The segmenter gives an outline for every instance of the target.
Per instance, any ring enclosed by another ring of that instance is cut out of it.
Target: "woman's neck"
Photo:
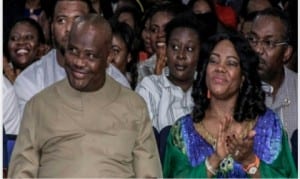
[[[225,101],[221,100],[211,99],[209,107],[207,112],[212,116],[217,119],[221,118],[221,119],[225,117],[226,116],[232,116],[234,112],[235,100],[232,99],[228,101],[228,100]]]

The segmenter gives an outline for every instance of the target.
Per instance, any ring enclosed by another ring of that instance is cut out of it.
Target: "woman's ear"
[[[127,56],[127,63],[130,63],[132,59],[132,56],[130,52]]]

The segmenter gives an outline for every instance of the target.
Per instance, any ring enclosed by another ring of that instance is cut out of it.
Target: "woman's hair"
[[[114,18],[118,19],[121,14],[124,13],[128,13],[132,15],[134,22],[134,29],[133,29],[137,35],[140,30],[140,26],[141,22],[142,12],[138,9],[134,7],[129,6],[125,6],[123,7],[122,7],[116,11],[112,18]]]
[[[168,45],[171,34],[175,29],[180,28],[188,28],[193,30],[197,33],[199,42],[202,43],[204,38],[203,32],[205,27],[205,25],[202,21],[198,19],[196,15],[191,12],[186,12],[178,15],[169,22],[167,24],[165,28],[166,38],[166,42]]]
[[[112,28],[112,32],[113,36],[115,36],[120,37],[125,44],[128,52],[129,53],[131,54],[131,61],[128,63],[126,68],[129,73],[130,71],[131,79],[131,85],[132,89],[134,89],[136,85],[137,81],[137,75],[138,77],[137,70],[137,49],[135,41],[136,40],[134,31],[133,30],[129,25],[123,22],[119,22],[115,20],[112,19],[109,21]]]
[[[252,49],[245,38],[240,34],[236,32],[228,32],[226,33],[217,34],[208,39],[207,44],[203,44],[200,56],[204,62],[202,63],[198,63],[198,73],[197,78],[194,82],[192,94],[194,101],[195,105],[192,113],[194,122],[200,122],[204,118],[206,109],[207,109],[210,101],[207,97],[206,72],[210,54],[214,48],[220,41],[225,40],[229,40],[233,45],[240,59],[241,75],[245,77],[241,88],[234,108],[234,112],[233,116],[236,121],[241,122],[247,120],[253,120],[259,115],[263,114],[266,110],[265,101],[265,94],[261,86],[261,81],[257,71],[257,68],[259,63],[259,59],[255,52]]]
[[[202,1],[206,2],[210,8],[213,13],[214,11],[214,14],[216,10],[215,9],[215,4],[213,0],[201,0]],[[200,1],[198,0],[190,0],[187,5],[189,7],[187,8],[193,9],[194,4],[198,1]]]

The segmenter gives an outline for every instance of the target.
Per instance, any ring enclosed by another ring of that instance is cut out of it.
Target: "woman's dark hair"
[[[112,28],[112,34],[121,38],[124,42],[126,46],[127,50],[131,55],[131,61],[128,63],[127,64],[126,68],[129,73],[130,71],[131,79],[131,84],[130,84],[133,90],[135,88],[137,81],[137,75],[138,77],[137,70],[137,63],[138,57],[137,59],[138,54],[136,45],[135,40],[135,33],[131,27],[127,24],[123,22],[119,22],[115,20],[112,19],[109,21]]]
[[[216,12],[215,8],[215,4],[213,0],[202,0],[205,1],[207,3],[211,10],[211,11],[215,13]],[[188,8],[192,9],[194,5],[198,0],[190,0],[187,5],[188,7]]]
[[[222,40],[229,40],[233,45],[240,59],[240,64],[242,76],[244,76],[244,80],[241,88],[240,89],[239,94],[234,110],[233,116],[236,121],[241,122],[247,120],[253,120],[259,115],[263,114],[266,110],[265,101],[265,94],[261,86],[261,81],[259,76],[257,70],[259,59],[255,52],[252,49],[245,38],[240,34],[236,32],[228,32],[226,33],[216,34],[209,39],[207,43],[203,44],[200,56],[204,62],[198,64],[198,73],[197,78],[194,82],[192,94],[194,101],[195,105],[192,113],[194,122],[200,122],[204,118],[206,109],[207,109],[210,101],[207,97],[206,73],[206,69],[208,64],[210,55],[215,46]]]
[[[142,14],[142,12],[138,9],[134,7],[129,6],[126,6],[122,7],[116,11],[114,15],[111,17],[114,18],[117,20],[122,13],[127,13],[131,14],[134,20],[134,29],[133,29],[136,34],[138,34],[139,30],[140,30],[140,26]]]
[[[158,3],[156,7],[156,8],[153,9],[152,16],[159,12],[168,12],[166,13],[170,14],[175,17],[177,15],[184,12],[188,11],[188,9],[186,5],[184,5],[181,3],[169,1],[161,1],[163,2]]]
[[[46,42],[43,30],[39,23],[34,20],[30,18],[26,17],[27,18],[20,18],[16,20],[10,28],[9,30],[6,38],[3,39],[5,39],[4,44],[4,54],[8,55],[8,47],[9,37],[12,29],[18,24],[22,23],[22,24],[26,23],[33,27],[37,31],[38,39],[37,39],[40,44],[45,44]]]
[[[191,12],[186,12],[178,15],[169,22],[167,24],[165,28],[166,38],[166,43],[168,44],[172,32],[177,28],[187,28],[192,29],[197,33],[198,37],[198,41],[202,43],[204,38],[203,32],[205,27],[205,24],[197,18],[197,16]]]

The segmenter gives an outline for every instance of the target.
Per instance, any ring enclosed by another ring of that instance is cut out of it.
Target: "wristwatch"
[[[255,166],[253,166],[249,168],[248,171],[246,171],[248,174],[253,175],[257,172],[258,168]]]
[[[249,164],[247,167],[243,168],[246,173],[252,175],[257,174],[255,173],[259,170],[258,169],[260,162],[259,157],[258,159],[257,155],[255,155],[255,160],[254,162]]]

